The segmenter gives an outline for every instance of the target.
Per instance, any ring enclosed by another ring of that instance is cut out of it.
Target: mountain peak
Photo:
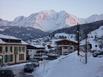
[[[44,10],[37,13],[56,13],[56,11],[51,9],[52,10]]]
[[[80,24],[85,23],[87,23],[99,20],[103,20],[103,15],[95,15],[91,16],[86,19],[79,19],[79,21],[77,17],[70,14],[63,10],[63,11],[56,12],[55,10],[44,10],[39,12],[34,13],[27,17],[21,16],[15,18],[15,20],[9,23],[1,19],[0,20],[0,25],[6,25],[15,26],[26,27],[30,27],[39,29],[43,31],[52,31],[63,28],[73,26],[80,22]]]
[[[90,17],[83,19],[85,18],[80,19],[81,23],[80,21],[81,24],[89,23],[101,20],[103,20],[103,14],[96,14],[89,16]]]
[[[24,19],[26,17],[22,16],[18,16],[20,17],[16,17],[14,20],[16,23],[16,21],[20,21]]]
[[[32,27],[45,31],[52,31],[62,28],[72,26],[77,24],[74,23],[77,23],[77,18],[72,16],[73,15],[71,15],[64,11],[57,12],[53,10],[46,10],[42,11],[39,12],[35,13],[34,13],[27,17],[22,16],[18,17],[13,21],[12,25],[19,26],[23,26],[28,27],[28,26]]]

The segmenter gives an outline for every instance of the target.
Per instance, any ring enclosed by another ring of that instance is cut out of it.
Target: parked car
[[[39,61],[43,61],[43,58],[40,56],[33,58],[37,60]]]
[[[5,67],[9,65],[6,64],[0,64],[0,67]]]
[[[45,59],[49,60],[53,60],[58,58],[58,54],[50,53],[48,54],[48,58]]]
[[[6,69],[0,69],[0,77],[15,77],[15,76],[12,70]]]
[[[70,53],[68,52],[64,52],[63,56],[64,55],[68,55]]]
[[[99,52],[94,52],[93,55],[93,57],[97,57],[103,55],[103,51],[97,51]]]
[[[39,61],[36,59],[31,59],[28,61],[32,63],[30,64],[33,64],[34,67],[38,67],[39,65]]]
[[[32,73],[34,71],[34,67],[33,64],[26,64],[24,67],[24,73]]]

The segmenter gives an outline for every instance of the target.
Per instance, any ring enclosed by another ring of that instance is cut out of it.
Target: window
[[[24,54],[20,54],[19,56],[19,60],[24,60]]]
[[[13,60],[13,55],[9,55],[9,61],[12,62]]]
[[[97,47],[97,45],[94,46]]]
[[[5,62],[8,62],[8,55],[5,55]]]
[[[25,47],[22,47],[22,52],[25,52]]]
[[[73,49],[73,47],[70,47],[70,49]]]
[[[68,47],[66,46],[62,47],[65,49],[68,49]]]
[[[6,45],[5,50],[5,52],[8,53],[8,47]]]
[[[5,55],[5,62],[12,62],[13,60],[13,55]]]
[[[21,52],[21,47],[19,47],[19,52]]]
[[[2,53],[2,47],[0,45],[0,53]]]
[[[18,54],[18,47],[14,47],[14,54]]]
[[[11,45],[10,47],[10,51],[12,54],[13,50],[13,47]]]

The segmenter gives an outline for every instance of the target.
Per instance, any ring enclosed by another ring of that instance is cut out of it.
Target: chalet
[[[35,54],[36,54],[36,47],[34,47],[34,46],[29,44],[28,46],[27,44],[27,60],[33,59]]]
[[[27,54],[30,60],[31,59],[38,59],[43,58],[43,57],[46,53],[45,47],[40,45],[28,45],[27,48]]]
[[[4,64],[10,64],[21,63],[26,61],[26,47],[27,43],[26,43],[20,39],[16,38],[16,37],[4,35],[0,34],[0,65],[1,63]]]
[[[78,44],[77,42],[65,39],[60,39],[62,40],[58,40],[55,42],[57,46],[56,45],[57,49],[58,50],[56,50],[58,54],[63,55],[73,52],[74,52]]]
[[[46,51],[44,46],[39,46],[41,45],[37,46],[36,47],[36,54],[34,56],[35,59],[42,60],[44,59],[46,55]]]

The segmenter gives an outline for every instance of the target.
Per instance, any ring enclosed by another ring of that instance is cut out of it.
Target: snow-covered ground
[[[95,58],[91,56],[88,57],[88,62],[89,63],[85,64],[79,60],[81,59],[81,58],[77,56],[76,52],[69,55],[65,56],[63,56],[53,61],[46,62],[42,63],[35,73],[33,73],[38,75],[38,77],[103,77],[103,58]]]
[[[91,50],[97,50],[95,51],[99,50],[97,51],[103,51],[103,47],[101,47],[103,43],[103,26],[102,26],[97,29],[93,31],[88,34],[87,42],[91,44],[92,46]],[[85,45],[86,43],[86,39],[82,40],[80,43],[81,45]]]
[[[79,56],[77,56],[77,52],[73,52],[75,53],[68,54],[70,55],[62,56],[59,58],[55,60],[51,61],[45,61],[41,62],[39,68],[38,66],[32,74],[34,77],[103,77],[103,58],[98,58],[92,57],[89,53],[88,58],[88,63],[86,64],[83,63],[84,59],[82,56],[82,58]],[[24,64],[20,64],[9,66],[6,68],[11,68],[16,72],[17,76],[17,77],[21,77],[19,75],[21,71],[22,71],[24,66],[26,63],[22,63]],[[28,75],[27,77],[29,77]]]

